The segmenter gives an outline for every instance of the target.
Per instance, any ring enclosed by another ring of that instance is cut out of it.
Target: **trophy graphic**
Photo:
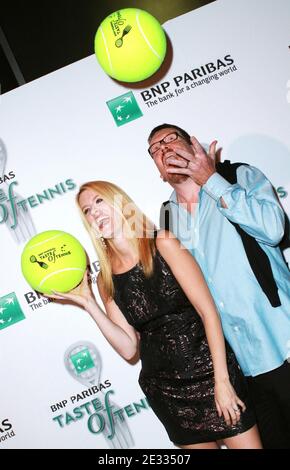
[[[9,191],[9,186],[7,182],[5,182],[5,186],[1,188],[0,202],[5,202],[5,207],[7,211],[7,218],[5,218],[5,223],[11,235],[17,243],[21,243],[31,238],[36,232],[29,210],[20,210],[16,205],[15,207],[16,215],[13,211],[10,204],[6,204],[7,199],[7,195]],[[7,152],[3,141],[0,138],[0,176],[3,177],[4,176],[7,159]],[[21,200],[24,198],[19,194],[14,191],[14,199]],[[17,221],[16,223],[15,217],[17,217]]]

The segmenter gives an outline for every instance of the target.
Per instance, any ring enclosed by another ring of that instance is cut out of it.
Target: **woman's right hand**
[[[228,379],[218,382],[215,381],[215,402],[219,417],[223,416],[228,426],[235,426],[241,418],[241,410],[243,413],[246,409],[246,406],[242,400],[238,397],[232,385]]]
[[[83,278],[80,284],[79,284],[73,289],[69,292],[65,293],[54,291],[52,295],[45,294],[46,297],[56,300],[67,300],[71,301],[87,310],[89,306],[96,303],[96,301],[90,285],[88,281],[88,270],[86,270]]]

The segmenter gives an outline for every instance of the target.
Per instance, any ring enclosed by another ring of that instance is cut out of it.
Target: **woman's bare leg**
[[[198,444],[182,445],[175,445],[178,447],[182,449],[219,449],[219,447],[215,441],[211,442],[207,442]]]
[[[228,449],[263,449],[259,434],[257,426],[255,424],[252,428],[245,432],[233,437],[223,439],[224,444],[226,445]]]

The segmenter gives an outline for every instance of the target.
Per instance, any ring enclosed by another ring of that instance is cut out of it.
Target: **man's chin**
[[[167,182],[171,184],[179,184],[187,180],[188,179],[188,175],[179,174],[171,173],[167,173]]]

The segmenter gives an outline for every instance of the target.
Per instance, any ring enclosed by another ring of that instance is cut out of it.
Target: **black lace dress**
[[[115,294],[114,300],[128,321],[140,334],[140,355],[142,366],[139,378],[139,383],[153,410],[165,427],[170,439],[176,444],[182,445],[207,442],[237,435],[251,428],[256,422],[248,400],[246,383],[232,351],[227,344],[227,360],[231,383],[240,399],[244,401],[247,407],[246,411],[241,414],[241,419],[236,426],[227,426],[223,417],[219,417],[215,406],[213,365],[202,321],[180,287],[166,262],[157,250],[154,259],[154,272],[151,278],[146,278],[140,265],[137,265],[125,273],[113,275]]]

